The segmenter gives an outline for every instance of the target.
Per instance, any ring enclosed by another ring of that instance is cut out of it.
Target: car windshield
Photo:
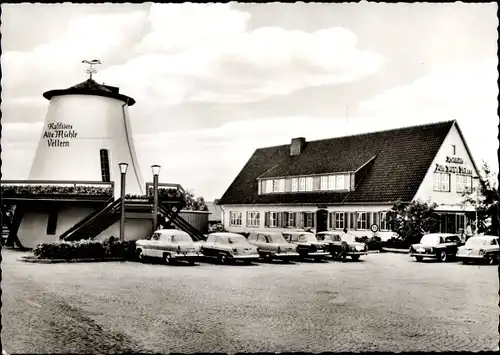
[[[440,242],[440,236],[438,235],[425,235],[421,238],[420,242],[421,244],[434,245],[438,245]]]
[[[188,235],[181,234],[177,234],[172,236],[172,241],[175,242],[191,242],[192,240],[190,236]]]
[[[335,239],[333,234],[318,234],[316,236],[319,241],[329,241],[329,240],[333,241]]]
[[[315,236],[310,233],[299,234],[298,240],[301,242],[305,242],[310,241],[316,239],[313,237]]]
[[[274,243],[286,243],[286,241],[282,235],[278,234],[271,234],[267,236],[269,237],[268,238],[269,242]]]
[[[344,233],[341,237],[342,240],[346,242],[355,242],[355,237],[353,235]]]
[[[232,244],[236,244],[247,243],[247,241],[245,237],[243,236],[239,236],[236,235],[228,237],[228,243]]]
[[[481,238],[471,238],[466,242],[466,246],[482,246],[489,245],[490,240]]]

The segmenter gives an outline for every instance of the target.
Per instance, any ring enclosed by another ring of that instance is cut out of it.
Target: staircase
[[[15,243],[21,250],[27,249],[23,246],[18,237],[18,232],[22,218],[24,217],[24,212],[22,206],[17,206],[13,216],[8,226],[9,232],[7,239],[6,245],[11,246]],[[9,219],[5,216],[5,220],[9,221]]]
[[[119,198],[113,201],[112,199],[108,200],[108,204],[103,208],[96,211],[87,216],[68,230],[62,234],[59,239],[67,241],[72,241],[84,239],[91,239],[95,237],[114,223],[120,219],[120,211],[122,200]]]
[[[199,230],[194,227],[181,217],[179,215],[181,208],[180,206],[174,206],[175,210],[170,206],[160,202],[158,208],[160,215],[165,221],[167,225],[172,223],[181,230],[187,233],[191,236],[194,241],[201,241],[207,239]]]

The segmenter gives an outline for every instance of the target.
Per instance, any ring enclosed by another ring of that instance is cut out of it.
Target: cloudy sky
[[[137,152],[144,177],[148,176],[152,164],[164,165],[160,181],[177,182],[209,200],[220,197],[257,147],[290,143],[290,138],[303,136],[310,140],[452,119],[458,120],[477,162],[486,161],[496,170],[497,128],[497,4],[379,4],[375,3],[339,4],[270,3],[266,4],[148,4],[134,5],[108,4],[104,5],[36,4],[2,5],[2,171],[4,179],[27,179],[48,104],[41,94],[46,90],[69,87],[87,78],[81,60],[97,58],[103,61],[95,80],[122,88],[121,92],[136,99],[138,103],[130,108]]]

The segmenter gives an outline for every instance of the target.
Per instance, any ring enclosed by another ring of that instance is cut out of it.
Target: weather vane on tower
[[[92,74],[93,74],[97,73],[96,69],[93,68],[93,65],[102,64],[100,60],[96,59],[88,61],[89,60],[83,60],[82,63],[89,64],[89,68],[86,69],[86,74],[87,72],[90,76],[90,80],[92,80]]]

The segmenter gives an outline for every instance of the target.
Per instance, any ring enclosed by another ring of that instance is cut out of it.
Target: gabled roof
[[[81,83],[75,85],[67,89],[60,89],[47,91],[42,95],[49,100],[53,97],[57,96],[70,95],[91,95],[107,97],[117,99],[126,103],[130,106],[135,105],[135,100],[132,98],[125,95],[119,93],[119,88],[111,86],[100,84],[95,81],[91,79],[89,79]]]
[[[335,203],[385,203],[399,200],[408,201],[412,200],[439,150],[455,121],[442,122],[356,135],[307,142],[300,155],[290,157],[290,144],[257,149],[221,198],[219,205],[236,204],[275,204],[312,203],[316,204]],[[269,177],[324,174],[347,171],[355,171],[372,159],[354,192],[305,192],[258,195],[258,178]]]

